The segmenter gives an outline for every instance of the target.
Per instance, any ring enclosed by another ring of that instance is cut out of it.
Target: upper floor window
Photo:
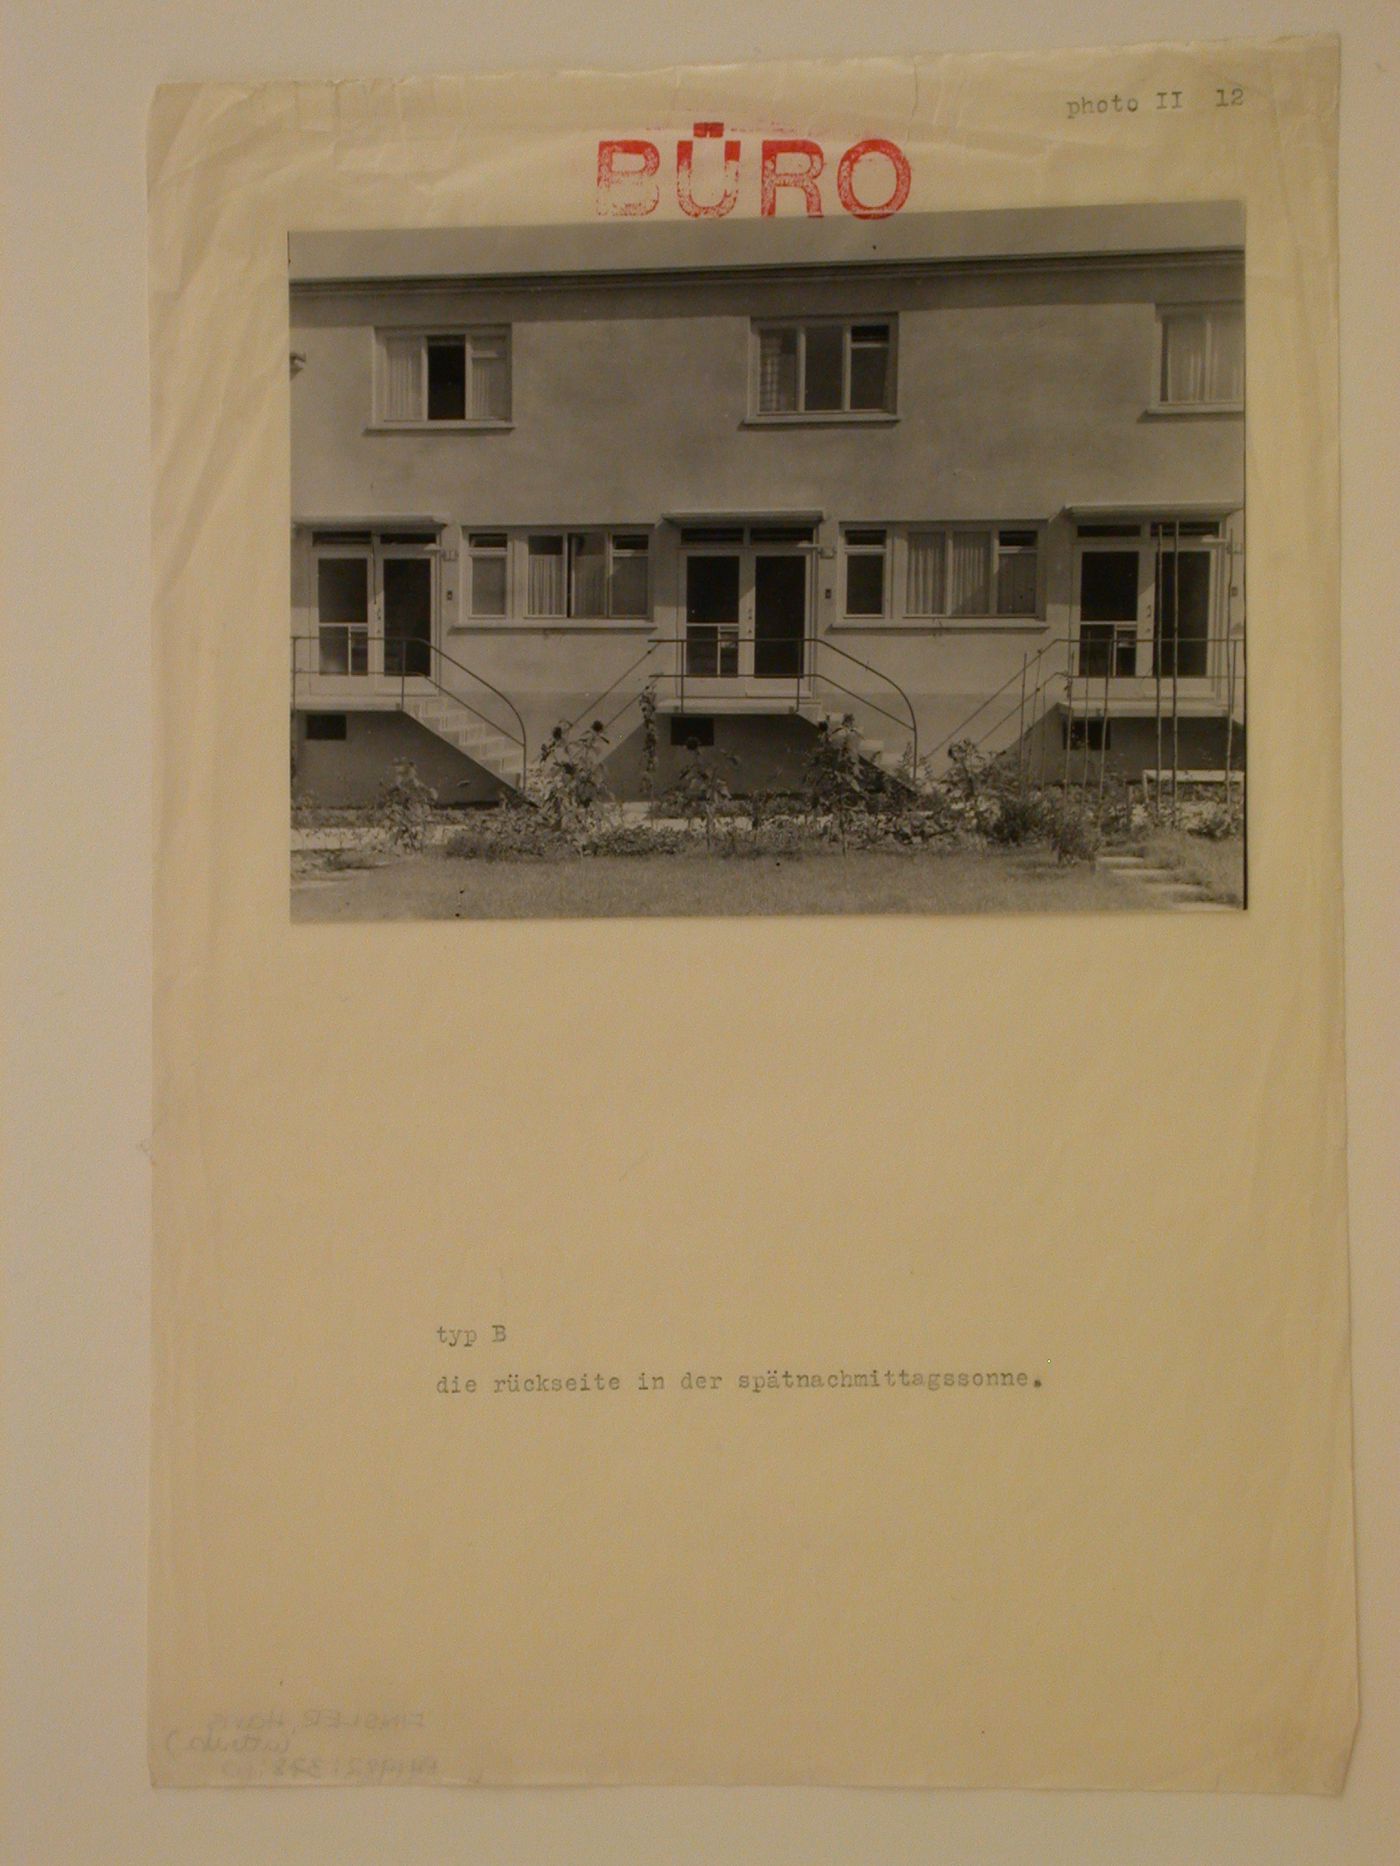
[[[1224,302],[1161,308],[1161,342],[1159,398],[1162,407],[1240,407],[1244,392],[1244,341],[1243,306],[1239,303]]]
[[[452,331],[380,331],[377,337],[375,419],[385,425],[493,425],[510,421],[509,331],[502,327]]]
[[[894,326],[890,320],[815,319],[756,324],[753,412],[763,418],[888,414],[894,411]]]

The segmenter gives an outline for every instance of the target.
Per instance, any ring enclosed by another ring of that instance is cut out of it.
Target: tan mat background
[[[134,1142],[142,1127],[122,1129],[114,1109],[131,1109],[140,1071],[130,1067],[132,1033],[139,1035],[139,1023],[122,1023],[123,1007],[140,997],[98,995],[91,989],[100,975],[125,981],[128,987],[140,985],[140,889],[106,888],[95,902],[91,881],[122,876],[128,866],[141,870],[140,841],[122,808],[123,782],[139,783],[144,743],[139,727],[132,742],[132,720],[139,720],[145,670],[141,660],[140,601],[133,604],[125,592],[132,570],[140,582],[140,553],[133,560],[130,535],[102,527],[110,522],[106,511],[94,516],[95,537],[78,524],[74,548],[79,562],[97,569],[99,542],[111,542],[115,555],[105,564],[121,594],[103,604],[101,617],[88,617],[86,598],[73,634],[64,636],[64,710],[41,701],[29,722],[21,720],[16,748],[37,751],[36,727],[48,726],[50,752],[61,746],[73,761],[63,772],[45,764],[47,783],[37,791],[48,799],[48,813],[42,808],[27,812],[19,837],[19,852],[29,860],[31,873],[45,878],[26,901],[28,912],[17,929],[22,959],[29,959],[32,1001],[49,1012],[51,1034],[41,1048],[23,1031],[19,1054],[26,1067],[22,1137],[48,1136],[52,1143],[59,1129],[51,1124],[63,1096],[66,1171],[57,1172],[57,1153],[25,1148],[21,1183],[26,1223],[23,1241],[44,1240],[48,1248],[43,1258],[24,1247],[19,1258],[23,1274],[16,1280],[30,1322],[13,1363],[15,1386],[23,1402],[16,1416],[24,1427],[22,1474],[35,1480],[26,1488],[30,1500],[21,1548],[27,1560],[21,1571],[28,1584],[20,1648],[30,1694],[23,1723],[21,1753],[28,1762],[18,1830],[24,1857],[122,1857],[113,1851],[113,1810],[116,1823],[115,1846],[126,1850],[126,1857],[253,1857],[275,1832],[278,1851],[286,1858],[294,1848],[334,1847],[336,1857],[354,1857],[354,1848],[367,1844],[353,1816],[340,1827],[342,1801],[334,1792],[316,1797],[274,1798],[241,1793],[221,1828],[205,1825],[206,1816],[181,1811],[182,1799],[151,1802],[139,1785],[139,1766],[131,1773],[132,1761],[140,1756],[139,1714],[129,1688],[133,1678],[132,1652],[140,1652],[131,1608],[139,1609],[139,1570],[133,1554],[140,1541],[135,1526],[144,1512],[139,1461],[129,1454],[139,1444],[140,1382],[132,1379],[132,1345],[139,1345],[141,1251],[133,1247],[139,1239],[142,1166]],[[397,1798],[391,1817],[404,1846],[427,1843],[443,1807],[474,1810],[469,1816],[478,1843],[487,1842],[509,1857],[537,1857],[541,1846],[575,1855],[591,1847],[605,1849],[598,1857],[607,1857],[606,1847],[646,1847],[648,1833],[669,1855],[701,1857],[700,1848],[740,1849],[737,1827],[725,1825],[744,1810],[751,1835],[754,1821],[770,1838],[777,1857],[813,1857],[813,1849],[925,1846],[937,1835],[946,1845],[971,1845],[995,1832],[1012,1848],[1035,1834],[1035,1856],[1085,1857],[1084,1833],[1116,1834],[1121,1848],[1128,1838],[1173,1831],[1179,1840],[1189,1832],[1213,1834],[1216,1851],[1267,1835],[1273,1857],[1363,1859],[1368,1833],[1377,1832],[1374,1803],[1370,1812],[1347,1817],[1357,1778],[1330,1822],[1297,1802],[1169,1803],[1175,1812],[1150,1811],[1139,1800],[1058,1798],[1053,1803],[1016,1797],[989,1802],[965,1798],[832,1796],[796,1801],[781,1794],[740,1797],[736,1801],[711,1796],[546,1797],[542,1802],[515,1797],[463,1804],[454,1797]],[[1322,989],[1318,990],[1317,967],[1309,968],[1289,1009],[1302,1012],[1302,1041],[1290,1056],[1276,1046],[1271,1061],[1279,1072],[1273,1079],[1291,1080],[1299,1090],[1327,1068],[1329,1018],[1321,1016],[1322,998],[1332,997],[1338,981],[1326,903],[1335,900],[1335,866],[1324,856],[1319,871],[1304,876],[1300,891],[1310,922],[1321,942]],[[113,857],[99,844],[90,861],[100,864],[79,890],[63,864],[41,862],[40,827],[69,823],[90,809],[128,858],[117,870],[110,867]],[[50,336],[56,367],[37,386],[51,386],[60,377],[73,390],[88,388],[90,405],[94,365],[83,346],[59,326]],[[68,166],[55,164],[46,181],[25,194],[25,216],[36,214],[45,201],[76,214],[72,156]],[[266,1438],[257,1446],[249,1427],[248,1396],[223,1383],[232,1447],[267,1455]],[[319,1618],[304,1611],[304,1600],[286,1601],[276,1611],[288,1611],[288,1626],[319,1639],[343,1630],[334,1628],[334,1597],[318,1605]],[[40,448],[25,475],[29,495],[46,501],[42,509],[54,513],[53,497],[67,482]],[[1312,1457],[1337,1470],[1335,1390],[1329,1394],[1333,1430],[1319,1432],[1316,1419],[1296,1421]],[[1295,1156],[1262,1175],[1267,1180],[1278,1171],[1273,1187],[1283,1236],[1293,1236],[1296,1203],[1283,1192],[1285,1170],[1298,1171],[1299,1161],[1283,1132],[1284,1154]],[[231,1369],[220,1358],[229,1342],[213,1330],[206,1344],[212,1352],[199,1357],[198,1378],[218,1384],[213,1378],[225,1371],[248,1375],[247,1361]],[[76,1148],[77,1128],[70,1124],[74,1077],[90,1080],[96,1111]],[[139,457],[139,428],[112,426],[109,411],[102,433],[117,458]],[[1335,1255],[1328,1257],[1321,1292],[1323,1322],[1336,1321],[1342,1294]],[[243,1564],[237,1569],[240,1601],[257,1599],[255,1621],[248,1625],[266,1625],[266,1594]],[[1362,901],[1385,847],[1367,835],[1362,839]],[[119,237],[140,239],[140,214],[128,216],[102,231],[121,250]],[[47,1440],[47,1458],[39,1457],[36,1427],[44,1416],[38,1400],[45,1396],[57,1440]],[[226,895],[219,902],[220,941],[239,920],[237,898]],[[113,509],[130,517],[130,494],[116,474],[107,493]],[[51,682],[58,680],[53,651],[44,660],[20,659],[20,671],[37,677],[42,666]],[[810,1445],[779,1446],[784,1473],[810,1457]],[[100,1830],[92,1791],[97,1779],[115,1787],[106,1800],[106,1826]],[[1279,1480],[1316,1495],[1307,1469],[1294,1465]],[[33,944],[32,926],[44,909],[53,932],[48,949]],[[1319,1339],[1316,1314],[1292,1313],[1303,1341]],[[806,1732],[779,1732],[773,1740],[774,1753],[792,1753],[812,1746],[786,1739]],[[20,556],[21,571],[31,578],[22,586],[32,603],[37,587],[32,550]],[[1323,1165],[1335,1169],[1335,1127],[1321,1131]],[[110,317],[106,329],[126,331],[126,347],[119,353],[128,360],[140,352],[130,349],[130,320]],[[84,994],[85,1015],[77,1017],[64,1006],[77,987],[91,980]],[[229,1600],[216,1600],[214,1616],[205,1631],[217,1634],[228,1618]],[[288,1483],[306,1482],[307,1462],[287,1455]],[[1332,1769],[1336,1772],[1336,1711],[1320,1710],[1320,1726],[1333,1732]],[[212,1521],[231,1521],[230,1499],[211,1499]],[[1363,566],[1361,592],[1365,609],[1366,572],[1383,564],[1385,537],[1378,537],[1375,565]],[[1294,820],[1294,833],[1306,847],[1321,848],[1305,823]],[[1298,1131],[1317,1144],[1316,1108],[1311,1109]],[[1375,1312],[1364,1303],[1357,1306],[1362,1345]],[[253,851],[255,882],[241,897],[256,896],[264,885],[260,859]],[[185,1416],[201,1432],[212,1417],[200,1404]],[[214,1543],[205,1544],[212,1571],[230,1558]],[[1222,1461],[1238,1463],[1238,1444],[1213,1447]],[[71,643],[82,640],[105,652],[72,657]],[[882,1760],[892,1753],[883,1730],[870,1747]],[[63,1638],[58,1637],[57,1604],[68,1586]],[[55,307],[73,302],[73,295],[43,294],[42,303]],[[101,448],[91,450],[86,486],[105,456]],[[1160,1415],[1170,1431],[1185,1424],[1180,1411]],[[128,1447],[125,1458],[98,1457],[99,1448]],[[118,270],[105,275],[109,292],[130,275]],[[958,1654],[960,1678],[974,1677],[967,1654]],[[1276,1002],[1260,987],[1258,1002],[1265,1017]],[[1269,1739],[1260,1753],[1275,1761],[1284,1751]],[[893,1459],[890,1482],[909,1469],[907,1459]],[[285,1549],[275,1551],[274,1572],[286,1573]],[[1324,1187],[1324,1202],[1336,1209],[1335,1183]],[[907,1706],[897,1705],[893,1721],[905,1730]],[[1210,1735],[1210,1718],[1223,1707],[1207,1703],[1204,1733]],[[1374,1222],[1374,1207],[1359,1212],[1364,1237],[1367,1222]],[[74,729],[76,713],[88,728],[91,743]],[[36,678],[31,691],[47,696],[50,687]],[[1261,889],[1269,901],[1267,851]],[[302,1804],[314,1800],[325,1812],[302,1812]],[[1110,1748],[1122,1734],[1100,1729]],[[1363,1462],[1363,1584],[1366,1522]],[[250,971],[240,983],[257,985],[265,981]],[[223,1462],[219,1470],[236,1477],[239,1466]],[[875,1313],[885,1312],[888,1291],[875,1302]],[[1327,1325],[1319,1338],[1336,1343],[1338,1338]],[[1287,1334],[1273,1341],[1287,1356]],[[1325,783],[1319,808],[1331,809]],[[308,1310],[300,1319],[309,1328],[316,1317]],[[342,1481],[355,1481],[347,1459]],[[1304,677],[1295,662],[1287,680]],[[92,782],[100,766],[106,779],[96,787]],[[1363,1255],[1361,1265],[1373,1271],[1379,1266]],[[652,1731],[649,1719],[639,1733],[644,1741]],[[51,1105],[40,1092],[46,1084],[55,1100]],[[1374,703],[1375,675],[1365,682]],[[65,559],[64,576],[66,585],[74,565]],[[28,785],[20,794],[27,801],[37,788]],[[1142,1559],[1150,1568],[1152,1551],[1143,1548]],[[455,1202],[443,1192],[444,1206],[451,1212]],[[99,1834],[105,1834],[106,1852],[98,1852]],[[86,1647],[87,1664],[79,1667],[79,1651]],[[957,952],[949,952],[955,983]],[[1312,1754],[1309,1736],[1305,1733],[1301,1747]],[[68,1705],[68,1718],[50,1714]],[[225,1794],[211,1799],[229,1809]],[[103,806],[93,810],[92,797],[101,796]],[[1009,942],[1012,931],[1000,928],[1000,937]],[[112,1240],[106,1253],[94,1242]],[[80,1743],[71,1720],[75,1706]],[[1287,774],[1275,773],[1286,792]],[[1264,1273],[1259,1263],[1251,1266],[1256,1278]],[[1261,938],[1268,949],[1269,931],[1249,939]],[[1003,965],[1014,962],[1009,945]],[[865,1474],[863,1481],[874,1481],[881,1473]],[[294,1500],[300,1508],[306,1501],[298,1492]],[[112,620],[114,611],[123,619],[121,627]],[[289,1801],[299,1804],[296,1814],[289,1811]],[[1090,1611],[1100,1611],[1098,1602],[1089,1602]],[[59,450],[58,460],[65,461],[68,450]],[[235,1197],[247,1190],[230,1186]],[[618,1327],[630,1320],[620,1312]],[[129,298],[118,308],[130,312]],[[70,1223],[54,1222],[70,1213]],[[402,1807],[413,1798],[412,1813]]]

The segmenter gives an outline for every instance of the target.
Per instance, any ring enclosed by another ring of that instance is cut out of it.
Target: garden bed
[[[1118,781],[1105,794],[1036,790],[968,743],[950,748],[943,778],[893,782],[861,765],[845,728],[820,734],[801,794],[732,796],[720,769],[697,750],[678,783],[649,807],[616,803],[601,782],[605,738],[597,727],[572,740],[557,732],[531,774],[527,795],[486,810],[446,815],[410,763],[397,763],[373,811],[330,821],[312,811],[293,821],[293,906],[296,919],[457,918],[1110,911],[1146,904],[1093,859],[1106,848],[1153,843],[1154,856],[1199,882],[1216,900],[1239,901],[1238,860],[1196,835],[1149,830],[1128,786]]]

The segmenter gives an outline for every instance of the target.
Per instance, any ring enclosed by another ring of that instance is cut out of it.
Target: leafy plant
[[[837,725],[825,720],[818,725],[816,742],[807,760],[807,796],[812,813],[829,820],[839,840],[843,854],[847,852],[852,824],[867,809],[867,794],[858,747],[858,738],[853,715],[847,713]]]
[[[1136,802],[1134,788],[1129,782],[1121,760],[1109,757],[1104,759],[1101,775],[1102,781],[1095,790],[1093,781],[1082,795],[1093,803],[1094,818],[1104,838],[1111,840],[1124,840],[1146,821]]]
[[[527,778],[527,796],[552,826],[575,836],[592,824],[612,799],[601,770],[610,745],[601,722],[595,720],[588,729],[569,739],[563,726],[556,726]]]
[[[422,849],[427,840],[438,792],[420,779],[413,762],[399,759],[393,764],[391,777],[381,787],[373,812],[374,827],[378,838],[392,847],[411,852]]]
[[[1068,866],[1093,859],[1102,843],[1101,831],[1082,793],[1070,791],[1057,797],[1044,799],[1046,838],[1060,864]]]
[[[1024,794],[1011,793],[998,799],[996,816],[990,827],[989,833],[991,841],[1008,846],[1018,846],[1037,840],[1044,832],[1046,824],[1045,812],[1042,800],[1038,794],[1028,792]]]
[[[443,851],[445,855],[464,859],[501,860],[557,859],[574,854],[574,845],[564,833],[549,823],[537,807],[523,800],[510,799],[493,809],[474,813],[470,819],[448,836]]]
[[[1192,833],[1212,841],[1227,840],[1243,833],[1244,814],[1242,802],[1235,796],[1225,801],[1208,805],[1190,826]]]
[[[948,766],[941,785],[961,828],[990,840],[1013,844],[1031,839],[1039,832],[1036,808],[1031,805],[1022,779],[1003,754],[988,754],[971,739],[956,742],[947,749]]]
[[[811,845],[813,838],[811,829],[799,818],[789,815],[768,817],[760,825],[751,831],[744,847],[734,850],[736,854],[799,860]]]
[[[713,849],[716,819],[734,805],[731,790],[718,768],[718,760],[723,760],[731,766],[737,765],[738,758],[732,753],[716,753],[713,760],[704,756],[696,739],[692,738],[686,742],[690,758],[667,795],[667,804],[688,821],[700,821],[703,825],[707,849]]]
[[[780,794],[765,788],[758,788],[751,792],[748,799],[750,820],[753,831],[757,834],[776,811],[781,799]]]
[[[294,830],[305,831],[319,826],[323,815],[323,808],[315,792],[303,791],[292,796],[291,804],[291,825]]]
[[[588,856],[645,857],[655,855],[676,855],[684,852],[691,839],[685,831],[646,823],[610,823],[602,825],[590,832],[580,852]]]
[[[641,787],[643,796],[649,801],[653,798],[658,757],[657,704],[655,682],[648,682],[643,688],[639,699],[643,733]]]

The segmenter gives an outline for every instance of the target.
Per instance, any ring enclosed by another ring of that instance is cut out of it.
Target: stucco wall
[[[1243,489],[1239,418],[1181,419],[1146,416],[1156,391],[1158,304],[1239,294],[1240,268],[1220,262],[1054,269],[917,278],[777,280],[536,290],[349,292],[297,296],[291,342],[307,359],[293,382],[292,508],[298,513],[441,512],[476,526],[644,524],[671,510],[813,505],[852,520],[1045,518],[1068,503],[1130,499],[1142,503],[1238,499]],[[765,427],[748,423],[749,335],[752,318],[825,313],[898,316],[898,421],[892,426]],[[505,323],[512,327],[512,428],[501,431],[370,434],[374,328]]]
[[[292,382],[292,514],[321,519],[433,515],[443,521],[438,646],[516,701],[533,745],[557,722],[590,715],[599,695],[638,661],[650,640],[683,632],[681,539],[667,513],[821,511],[813,579],[813,631],[830,644],[818,666],[855,692],[828,696],[894,745],[900,734],[860,697],[902,713],[891,684],[904,688],[918,713],[921,750],[956,730],[986,699],[979,732],[1016,707],[1021,666],[1030,656],[1031,684],[1049,671],[1071,619],[1075,524],[1066,508],[1090,505],[1230,507],[1243,500],[1243,423],[1238,413],[1168,417],[1152,411],[1159,371],[1159,305],[1240,295],[1240,263],[1222,258],[939,270],[935,273],[513,286],[320,289],[294,295],[292,344],[305,360]],[[888,619],[869,625],[841,614],[840,524],[922,521],[1041,524],[1041,615],[934,624],[904,619],[895,586]],[[646,526],[652,530],[652,615],[649,623],[475,622],[464,612],[465,528]],[[897,420],[878,424],[766,425],[751,418],[749,390],[752,319],[825,313],[897,319]],[[512,426],[496,430],[372,431],[375,328],[509,324],[512,334]],[[314,628],[313,564],[304,530],[293,547],[293,631]],[[438,676],[480,699],[480,691],[444,663]]]
[[[348,712],[345,740],[308,740],[304,715],[293,715],[293,797],[331,806],[365,805],[374,802],[384,784],[391,779],[396,760],[411,761],[420,780],[436,789],[442,806],[485,802],[500,796],[502,788],[494,777],[405,714],[393,712]]]

